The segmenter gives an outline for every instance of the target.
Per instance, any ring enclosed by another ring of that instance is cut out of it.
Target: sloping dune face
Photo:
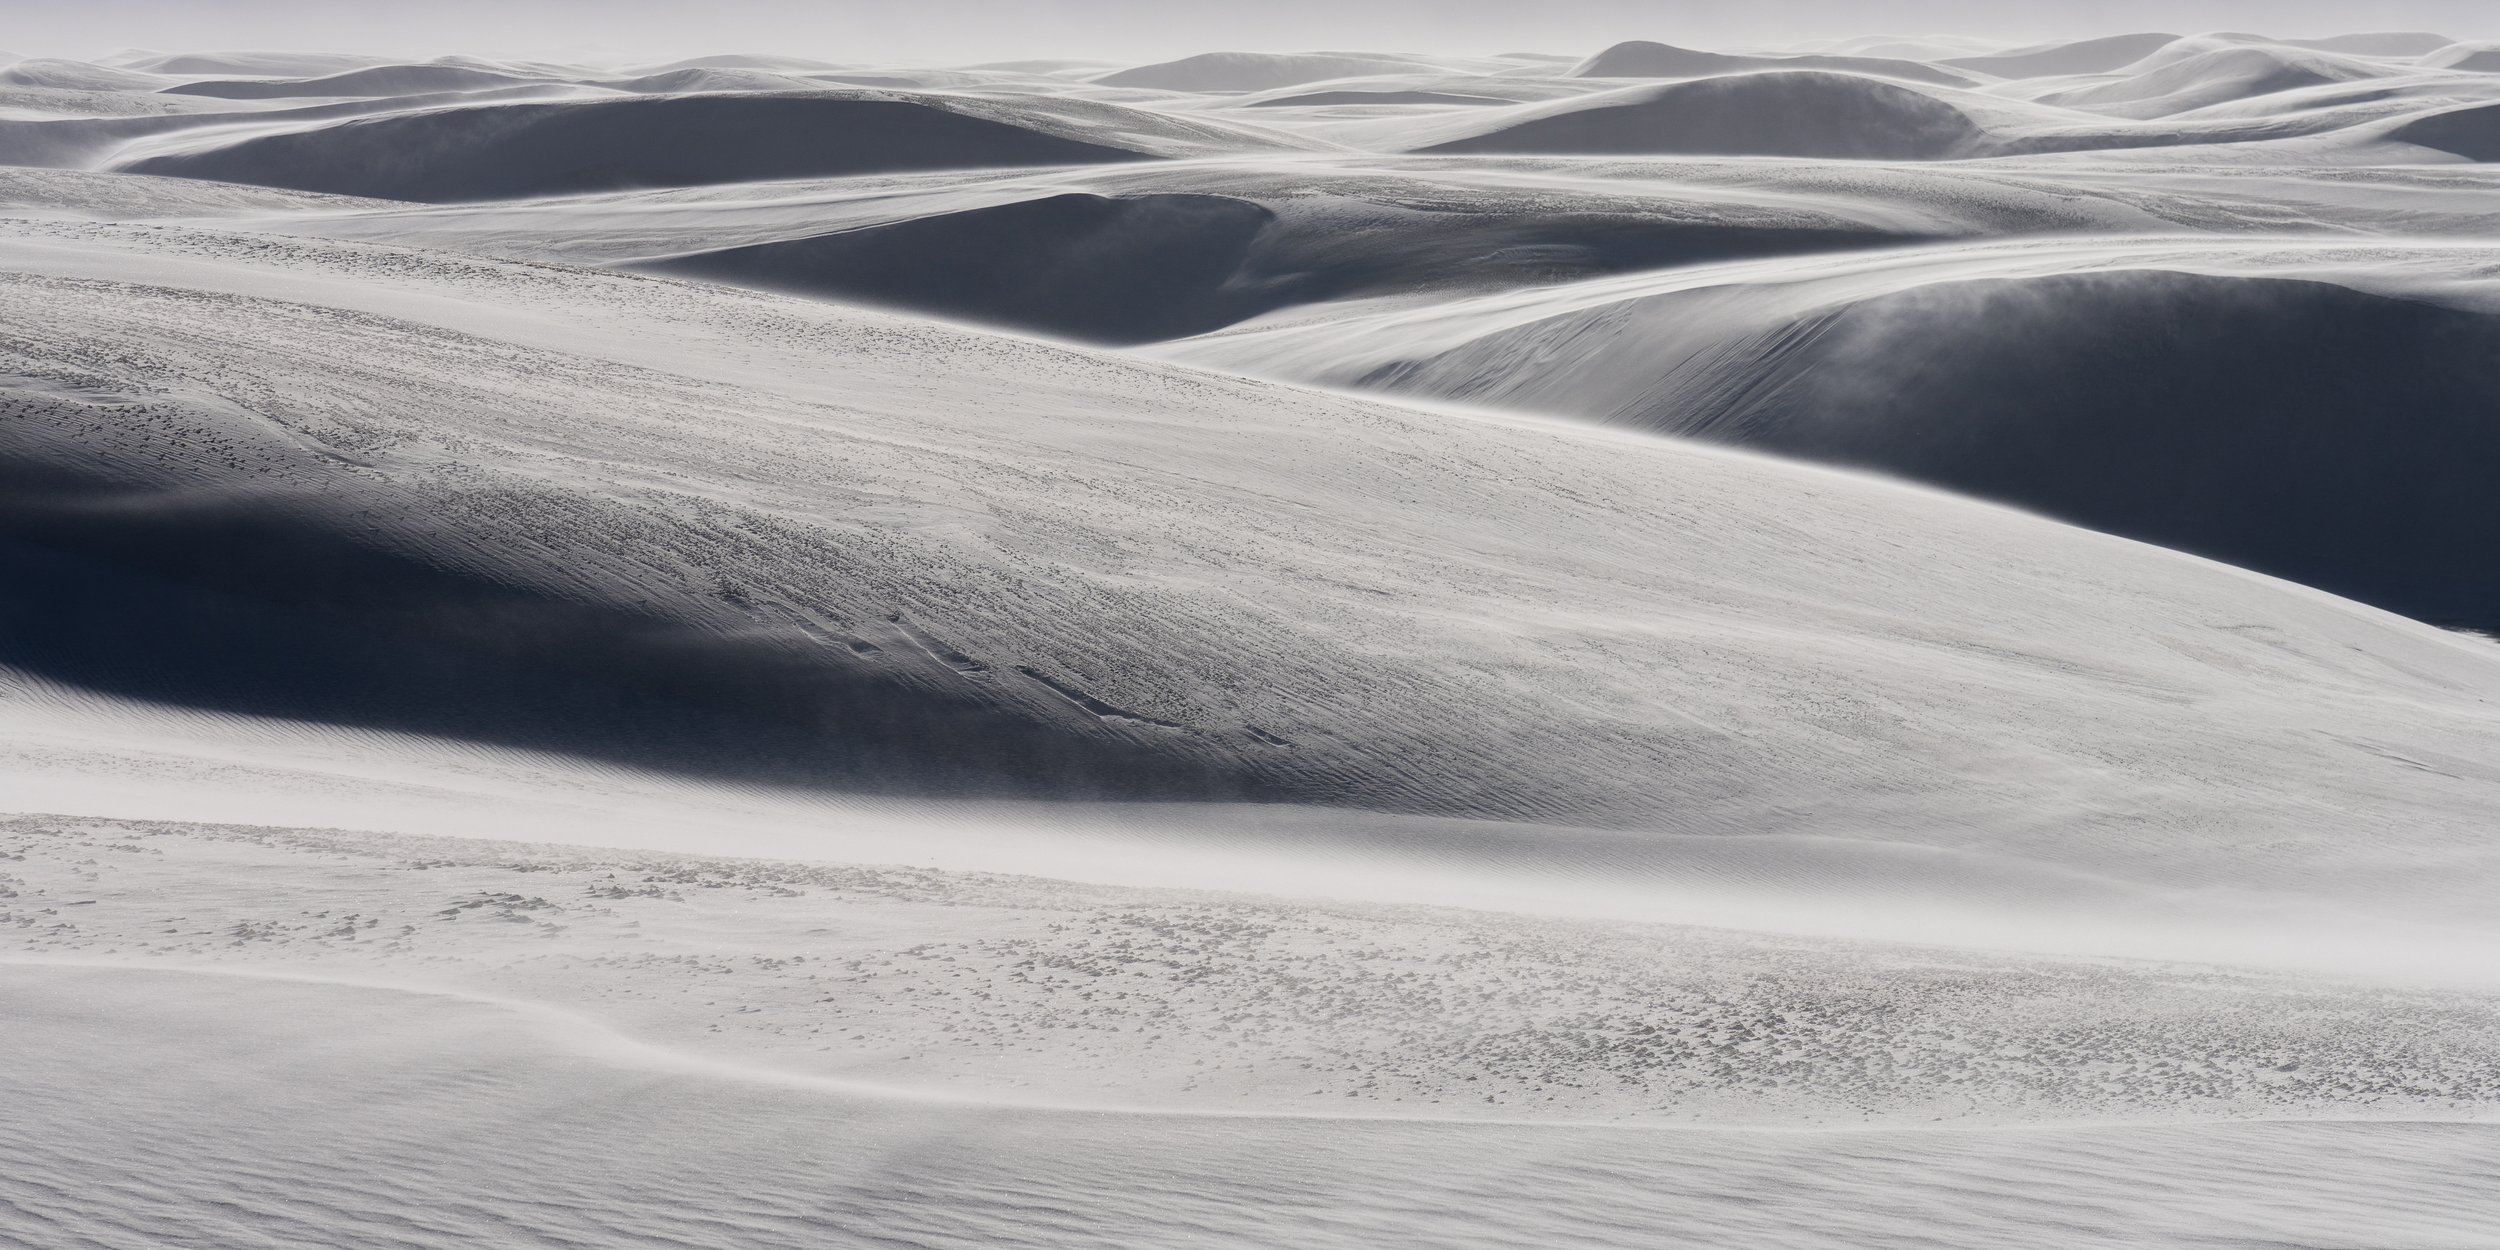
[[[9,662],[89,687],[213,708],[402,728],[731,776],[882,792],[1255,798],[1354,810],[1697,833],[1760,833],[1989,848],[2112,874],[2155,819],[2174,867],[2268,836],[2267,888],[2325,891],[2363,855],[2450,843],[2480,827],[2473,770],[2418,774],[2385,758],[2472,759],[2499,748],[2481,701],[2500,692],[2490,652],[2400,619],[2172,554],[1921,491],[1588,429],[1460,420],[714,288],[260,236],[26,224],[12,245],[11,543]],[[2320,804],[2350,805],[2335,827],[2292,832]]]
[[[139,172],[425,202],[448,202],[908,170],[1095,163],[1145,159],[1140,153],[961,113],[920,100],[828,91],[822,94],[717,95],[475,106],[372,118],[301,131],[254,136],[203,150],[142,158],[127,167]]]
[[[1256,204],[1231,197],[1169,194],[1118,197],[1071,194],[803,239],[716,251],[647,266],[656,270],[890,304],[1106,342],[1133,343],[1180,337],[1228,324],[1289,299],[1291,290],[1238,279],[1253,241],[1275,216]]]
[[[1911,89],[1851,75],[1815,72],[1771,72],[1731,75],[1607,95],[1422,149],[1428,153],[1693,154],[1912,160],[1938,159],[1959,153],[1982,138],[1979,126],[1954,106]]]
[[[1946,232],[1939,224],[1885,228],[1791,209],[1665,204],[1646,210],[1601,196],[1583,202],[1455,197],[1426,183],[1384,182],[1358,174],[1329,180],[1221,173],[1202,166],[1170,172],[1169,185],[1218,185],[1236,194],[1149,190],[1168,181],[1129,170],[1111,176],[1121,193],[1072,192],[819,234],[633,262],[638,268],[891,306],[1095,342],[1128,345],[1197,335],[1277,310],[1333,299],[1537,283],[1734,256],[1836,251]],[[604,212],[565,204],[543,228],[589,234]],[[614,204],[627,224],[640,217],[635,204]]]
[[[2286,577],[2429,620],[2500,629],[2500,580],[2472,554],[2500,542],[2500,499],[2490,489],[2500,454],[2500,318],[2313,282],[2146,271],[1934,286],[1861,303],[1779,329],[1777,364],[1735,376],[1695,378],[1649,416],[1667,429],[1822,460],[1873,467]]]
[[[2500,432],[2486,416],[2500,403],[2500,320],[2481,302],[2458,304],[2269,274],[2310,264],[2298,252],[2226,275],[2131,265],[2123,253],[2073,270],[1988,279],[1937,274],[1908,259],[1889,276],[1724,286],[1710,283],[1530,318],[1459,341],[1428,345],[1353,373],[1369,355],[1354,347],[1335,380],[1576,415],[1899,475],[2288,578],[2432,621],[2487,630],[2500,627],[2500,587],[2469,553],[2500,536],[2500,510],[2482,484],[2500,469]],[[1396,350],[1397,327],[1382,323],[1376,351]],[[2447,261],[2462,270],[2488,263],[2477,250]]]
[[[2480,162],[2500,161],[2500,103],[2434,113],[2408,122],[2391,131],[2387,137]]]

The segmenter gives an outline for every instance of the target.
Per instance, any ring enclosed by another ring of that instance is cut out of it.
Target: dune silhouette
[[[1911,160],[1939,159],[1960,153],[1983,137],[1979,126],[1953,105],[1912,89],[1854,75],[1799,71],[1743,74],[1635,89],[1568,104],[1473,135],[1419,149],[1431,153],[1697,154]]]

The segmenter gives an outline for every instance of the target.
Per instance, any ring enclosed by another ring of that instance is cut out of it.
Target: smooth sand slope
[[[2461,917],[2476,914],[2495,658],[2486,645],[2217,565],[1915,490],[1604,432],[1397,409],[718,288],[264,236],[26,223],[7,250],[23,325],[10,431],[20,575],[50,589],[17,600],[12,658],[60,677],[146,698],[540,746],[719,775],[891,791],[1259,799],[1385,813],[1961,848],[1980,878],[2076,870],[2156,890],[2211,884]],[[2446,865],[2430,884],[2396,868],[2418,853]]]
[[[2485,249],[2363,249],[2222,240],[1998,245],[1863,259],[1821,273],[1784,261],[1603,283],[1185,345],[1176,354],[1274,373],[1581,416],[1898,474],[2282,576],[2452,626],[2500,628],[2500,597],[2467,556],[2496,526],[2480,483],[2500,464],[2484,415],[2500,397],[2498,305],[2486,287],[2456,278],[2488,267]]]

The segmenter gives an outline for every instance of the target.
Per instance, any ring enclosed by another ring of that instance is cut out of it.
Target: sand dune
[[[2174,60],[2120,80],[2046,97],[2050,102],[2131,117],[2158,117],[2229,101],[2333,83],[2365,79],[2385,72],[2379,68],[2328,53],[2298,51],[2277,47],[2225,47]]]
[[[2500,44],[2459,43],[2446,47],[2424,57],[2421,62],[2425,67],[2450,69],[2483,73],[2500,73]]]
[[[62,59],[39,58],[19,60],[0,69],[0,85],[98,91],[156,91],[164,85],[164,80],[146,73]]]
[[[543,99],[577,94],[577,90],[559,83],[428,96],[375,98],[300,105],[239,102],[240,108],[212,98],[153,94],[148,99],[167,102],[166,107],[134,114],[51,117],[0,121],[0,159],[14,165],[92,168],[132,152],[163,144],[182,145],[185,135],[210,146],[242,136],[334,119],[364,117],[459,103],[480,104],[492,100]]]
[[[2002,78],[2028,78],[2107,73],[2119,70],[2177,41],[2180,36],[2164,33],[2140,33],[2036,45],[1987,55],[1955,57],[1940,63],[1953,68],[1970,70]]]
[[[1647,41],[1630,41],[1607,48],[1572,70],[1578,77],[1619,78],[1656,77],[1697,78],[1767,70],[1831,72],[1870,75],[1957,86],[1971,85],[1971,78],[1919,61],[1858,57],[1809,55],[1779,56],[1749,56],[1700,51]]]
[[[821,89],[824,84],[794,73],[753,68],[701,66],[669,69],[629,78],[601,80],[596,85],[642,94],[661,95],[725,92],[784,92]]]
[[[1531,284],[1721,258],[1834,250],[1925,237],[1917,231],[1858,224],[1839,217],[1684,209],[1643,213],[1621,200],[1517,206],[1416,203],[1425,188],[1391,192],[1364,178],[1333,194],[1314,195],[1305,176],[1290,195],[1262,179],[1234,194],[1144,191],[1109,196],[1079,192],[921,216],[842,231],[634,262],[636,267],[904,308],[1098,342],[1132,344],[1200,334],[1281,308],[1370,294]],[[535,249],[508,240],[494,249],[520,255]]]
[[[2440,33],[2416,32],[2370,32],[2306,39],[2286,39],[2279,41],[2287,45],[2366,56],[2401,57],[2420,56],[2451,44],[2453,40]]]
[[[1731,154],[1852,159],[1920,160],[1952,156],[1978,141],[1982,133],[1963,112],[1926,94],[1871,79],[1821,71],[1742,74],[1625,91],[1548,107],[1519,120],[1505,120],[1477,134],[1419,149],[1432,153]]]
[[[1218,52],[1120,70],[1092,79],[1104,85],[1188,92],[1262,91],[1320,81],[1417,72],[1432,65],[1419,59],[1329,54],[1285,54],[1242,52]]]
[[[2123,876],[2156,810],[2166,865],[2211,859],[2266,830],[2272,890],[2348,892],[2399,847],[2452,847],[2479,827],[2479,771],[2390,760],[2467,761],[2492,748],[2481,706],[2500,669],[2482,644],[2196,560],[1912,489],[1593,431],[1453,419],[724,290],[384,249],[59,224],[17,227],[18,323],[33,328],[11,425],[20,576],[58,592],[13,600],[14,661],[93,687],[204,706],[408,729],[707,773],[869,790],[1263,798],[1361,810],[1681,832],[1759,832],[1969,847]],[[2286,842],[2289,814],[2349,800],[2353,816]],[[929,361],[988,361],[931,398]],[[94,345],[147,340],[147,360]]]
[[[2499,473],[2500,90],[2483,45],[2426,33],[2122,35],[2047,43],[1796,27],[1778,45],[1462,55],[1228,52],[1124,66],[1073,20],[1034,58],[961,65],[903,50],[1002,40],[1032,13],[918,43],[904,12],[711,55],[651,41],[639,57],[128,51],[87,61],[0,57],[0,696],[0,1242],[52,1245],[1652,1246],[2471,1245],[2498,1221],[2489,1131],[2500,1108],[2500,680]],[[1485,12],[1417,35],[1432,47],[1497,19],[1568,45],[1567,16]],[[540,47],[637,46],[633,12]],[[1191,14],[1131,22],[1119,46],[1152,47]],[[67,9],[16,35],[58,52]]]
[[[654,263],[651,269],[912,308],[1122,344],[1178,337],[1232,323],[1288,299],[1292,276],[1266,284],[1241,279],[1251,243],[1274,215],[1247,201],[1215,196],[1157,195],[1122,197],[1063,195],[846,232],[724,250]]]
[[[1383,89],[1325,91],[1272,97],[1251,102],[1251,107],[1364,105],[1507,105],[1514,101],[1496,97],[1428,91],[1409,91]]]
[[[323,77],[290,80],[226,79],[191,82],[165,88],[166,92],[234,99],[265,99],[311,97],[362,97],[411,95],[524,85],[543,80],[506,73],[457,65],[423,64],[371,66]]]
[[[2481,105],[2436,113],[2410,121],[2388,132],[2389,138],[2482,162],[2500,161],[2500,105]]]
[[[2253,268],[2221,251],[2205,262],[2243,270],[2233,277],[2128,266],[2122,249],[2092,261],[2092,273],[1975,281],[1905,263],[1890,280],[1838,274],[1819,299],[1812,285],[1723,292],[1694,279],[1679,294],[1598,302],[1540,317],[1512,312],[1510,324],[1376,364],[1397,333],[1384,321],[1376,348],[1338,329],[1344,372],[1387,386],[1587,415],[1900,474],[2273,573],[2431,620],[2486,629],[2500,626],[2500,586],[2460,571],[2464,549],[2500,523],[2477,483],[2500,464],[2500,448],[2476,416],[2500,397],[2500,374],[2484,367],[2500,346],[2500,323],[2481,302],[2454,307],[2326,282],[2260,276],[2311,267],[2297,251]],[[1257,355],[1252,339],[1233,358]]]
[[[156,74],[180,76],[311,77],[327,76],[391,63],[387,57],[366,55],[297,51],[240,50],[221,52],[213,51],[144,56],[120,63],[122,68]]]
[[[133,172],[213,179],[354,195],[439,202],[915,169],[1086,163],[1146,159],[1141,153],[951,110],[941,98],[830,91],[819,94],[721,95],[450,108],[243,139],[203,150],[144,158],[127,165]]]
[[[1930,289],[1858,304],[1778,333],[1803,345],[1788,359],[1734,376],[1657,413],[1676,430],[1807,457],[1870,466],[2268,572],[2438,622],[2500,630],[2500,581],[2468,575],[2469,551],[2500,539],[2500,512],[2483,484],[2500,466],[2500,432],[2481,419],[2500,399],[2500,319],[2317,282],[2122,273]],[[1951,371],[1922,368],[1915,345],[1951,344]]]

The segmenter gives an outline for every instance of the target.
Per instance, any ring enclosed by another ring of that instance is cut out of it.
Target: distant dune
[[[164,86],[163,80],[144,73],[69,60],[38,58],[17,61],[0,69],[0,85],[21,86],[65,90],[153,92]]]
[[[249,50],[221,52],[200,52],[146,57],[123,63],[123,68],[167,75],[266,77],[320,77],[389,63],[389,58],[365,55],[288,51]]]
[[[1954,106],[1915,90],[1867,78],[1824,72],[1773,72],[1735,75],[1638,89],[1552,107],[1539,115],[1420,150],[1435,153],[1700,154],[1910,160],[1937,159],[1958,154],[1983,137],[1978,125]]]
[[[2454,42],[2447,36],[2430,32],[2367,32],[2319,38],[2280,40],[2287,45],[2366,56],[2401,57],[2421,56]]]
[[[2326,52],[2277,46],[2225,46],[2158,63],[2128,78],[2047,96],[2045,102],[2132,117],[2158,117],[2227,102],[2309,87],[2372,78],[2386,73],[2385,69]]]
[[[824,83],[794,74],[761,69],[725,67],[682,67],[629,78],[600,80],[596,85],[640,94],[661,95],[725,92],[789,92],[821,89]]]
[[[310,97],[369,97],[406,95],[524,85],[546,80],[456,65],[425,64],[380,66],[358,69],[325,77],[289,80],[228,79],[195,82],[164,88],[170,93],[237,99],[264,99]]]
[[[1270,98],[1252,102],[1249,107],[1418,104],[1427,105],[1508,105],[1514,101],[1494,97],[1415,90],[1336,90]]]
[[[2121,69],[2177,41],[2179,36],[2166,33],[2138,33],[2037,45],[1989,55],[1954,57],[1940,64],[2006,78],[2026,78],[2105,73]]]
[[[1763,70],[1821,70],[1882,76],[1953,86],[1967,86],[1972,82],[1967,76],[1920,61],[1862,57],[1810,55],[1767,56],[1727,54],[1689,49],[1648,41],[1631,41],[1611,46],[1578,66],[1572,73],[1579,77],[1662,77],[1695,78]]]
[[[1260,91],[1319,81],[1390,74],[1411,74],[1430,67],[1416,60],[1330,54],[1289,54],[1220,52],[1129,68],[1096,77],[1093,81],[1106,85],[1181,91]]]
[[[132,162],[131,171],[386,198],[442,202],[909,170],[1094,163],[1144,159],[1140,153],[951,111],[932,101],[829,92],[821,94],[711,95],[479,106],[373,118],[307,130],[246,138],[204,150]]]

